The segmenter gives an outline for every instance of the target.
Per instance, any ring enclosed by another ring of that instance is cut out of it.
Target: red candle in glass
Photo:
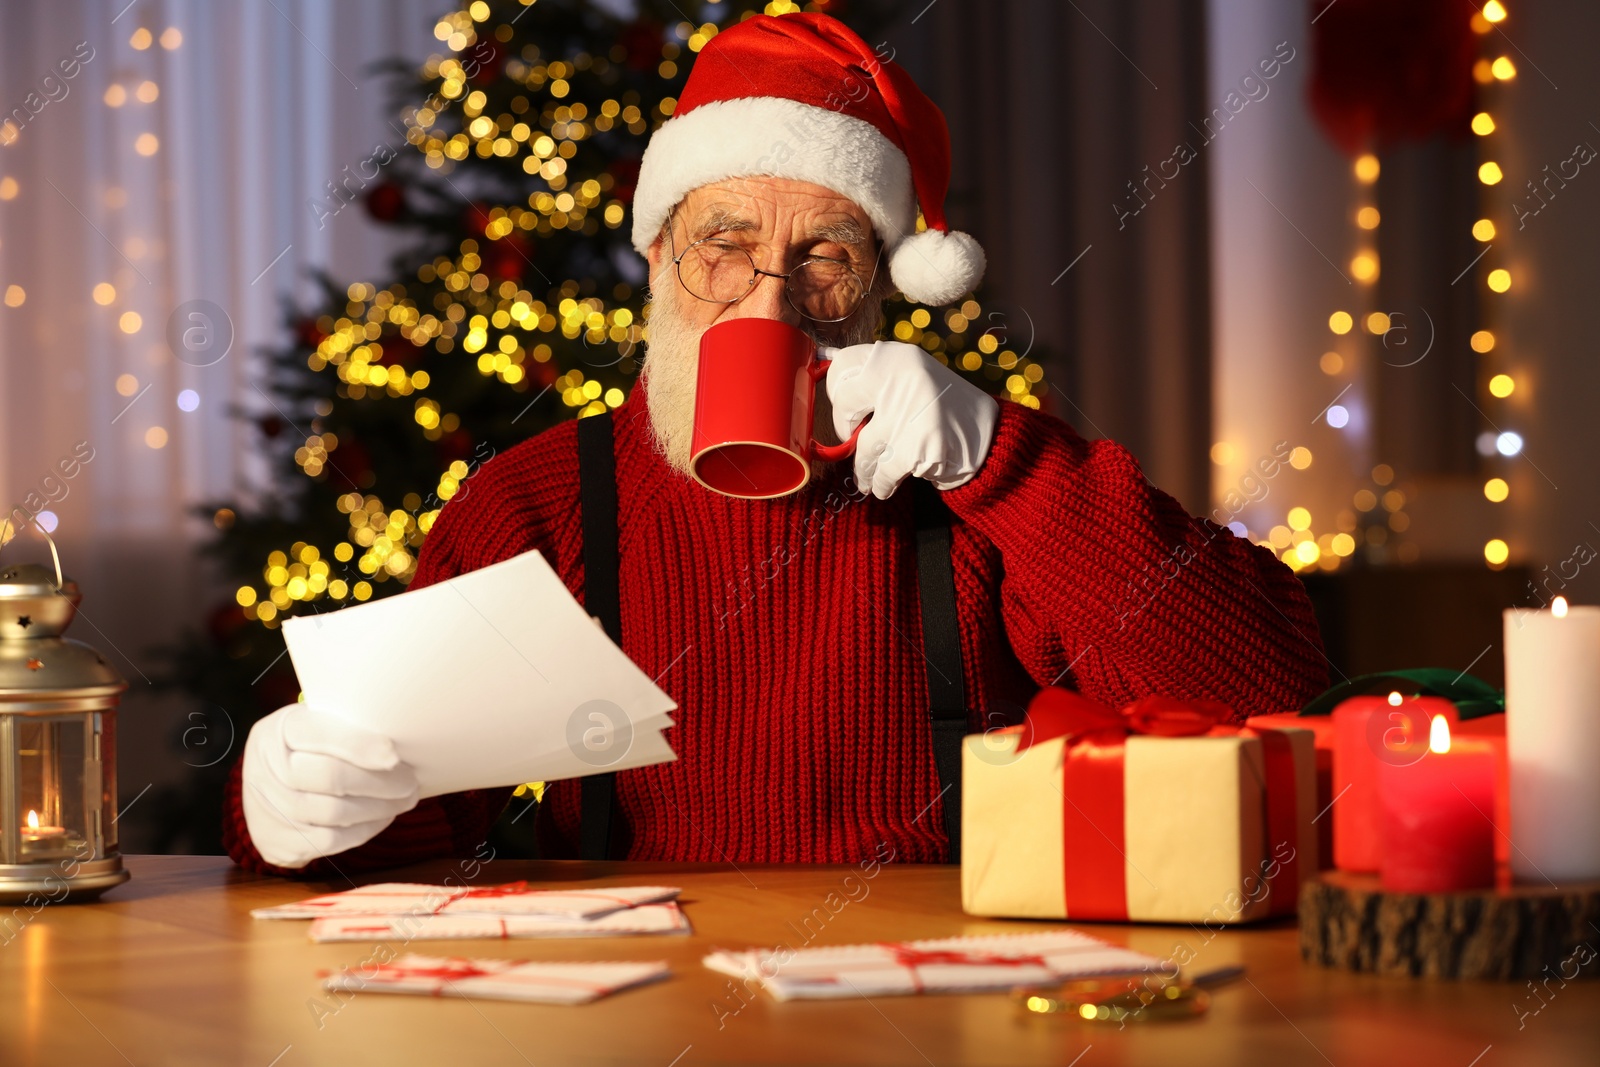
[[[1494,880],[1495,753],[1488,742],[1477,739],[1451,739],[1449,722],[1442,714],[1431,721],[1429,750],[1420,760],[1408,765],[1384,763],[1378,767],[1383,839],[1380,879],[1385,891],[1427,893],[1492,887]]]
[[[1427,749],[1430,717],[1442,714],[1453,724],[1457,717],[1453,702],[1437,697],[1405,697],[1397,691],[1383,696],[1356,696],[1343,701],[1333,710],[1332,806],[1327,816],[1333,819],[1333,860],[1338,869],[1355,872],[1378,872],[1383,854],[1382,823],[1378,778],[1380,765],[1416,763]]]

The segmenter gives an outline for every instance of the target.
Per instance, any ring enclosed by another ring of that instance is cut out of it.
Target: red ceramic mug
[[[715,492],[739,498],[768,499],[796,493],[811,480],[811,460],[837,461],[853,455],[860,425],[845,443],[821,445],[812,437],[816,384],[833,364],[816,356],[816,345],[804,332],[777,319],[739,318],[714,324],[703,333],[700,344],[695,410],[691,442],[691,472],[696,481]]]

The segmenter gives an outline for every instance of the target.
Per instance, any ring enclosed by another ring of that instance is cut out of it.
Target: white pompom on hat
[[[807,13],[778,16],[756,15],[717,35],[700,51],[672,117],[655,132],[642,159],[634,197],[633,246],[643,255],[659,234],[670,212],[692,189],[729,178],[771,176],[815,183],[850,198],[867,214],[886,249],[892,282],[908,299],[928,305],[946,305],[979,285],[986,265],[982,248],[969,234],[949,231],[943,209],[950,176],[950,140],[943,113],[892,60],[881,59],[858,35],[829,15]],[[916,232],[919,208],[926,230]]]

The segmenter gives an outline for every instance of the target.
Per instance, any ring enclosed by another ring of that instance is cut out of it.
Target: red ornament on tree
[[[549,361],[542,362],[534,361],[524,365],[530,381],[535,383],[542,387],[547,387],[553,384],[557,376],[556,367]]]
[[[621,34],[620,42],[626,53],[625,65],[636,71],[644,72],[652,70],[661,62],[664,26],[654,20],[644,19],[630,24]]]
[[[474,443],[472,437],[465,431],[458,429],[442,436],[436,446],[439,465],[446,468],[452,463],[458,461],[466,461],[473,453]]]
[[[532,242],[515,232],[489,243],[482,256],[483,269],[492,278],[520,282],[526,269],[532,258]]]
[[[220,646],[226,647],[248,623],[238,604],[233,601],[225,601],[215,605],[206,617],[206,629],[214,641]]]
[[[371,486],[374,480],[371,455],[364,445],[347,432],[340,432],[339,445],[329,464],[330,473],[335,480],[346,484],[347,488],[365,489]]]
[[[640,160],[636,158],[624,158],[613,161],[605,170],[613,179],[613,185],[610,191],[612,196],[624,203],[631,204],[633,199],[640,169]]]
[[[298,321],[295,326],[295,336],[299,343],[306,348],[316,349],[327,336],[318,327],[315,320],[310,318],[305,318]]]
[[[1309,98],[1312,111],[1333,142],[1350,155],[1383,148],[1406,139],[1424,139],[1444,130],[1465,136],[1472,111],[1475,45],[1470,27],[1471,7],[1454,0],[1412,0],[1406,4],[1385,0],[1343,0],[1330,6],[1326,0],[1312,0],[1312,8],[1319,14],[1313,27],[1312,64]]]
[[[486,230],[491,218],[490,214],[491,206],[485,203],[477,201],[468,204],[463,213],[463,226],[480,240],[486,238]]]
[[[370,216],[381,222],[393,222],[405,215],[406,205],[404,186],[392,181],[385,181],[375,186],[367,195],[365,201],[366,208]]]
[[[424,349],[409,343],[392,343],[384,349],[385,361],[410,369],[415,367],[426,359],[427,354]]]
[[[491,38],[484,37],[474,44],[462,57],[461,62],[471,85],[484,86],[498,78],[503,68],[505,59],[505,50],[498,42]]]

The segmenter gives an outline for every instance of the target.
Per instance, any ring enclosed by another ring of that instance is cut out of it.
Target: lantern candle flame
[[[1553,599],[1551,608],[1553,616],[1559,618],[1566,617],[1568,613],[1568,603],[1565,597],[1558,596]]]
[[[28,829],[33,830],[39,830],[40,822],[37,811],[30,809],[27,813],[26,818]]]

